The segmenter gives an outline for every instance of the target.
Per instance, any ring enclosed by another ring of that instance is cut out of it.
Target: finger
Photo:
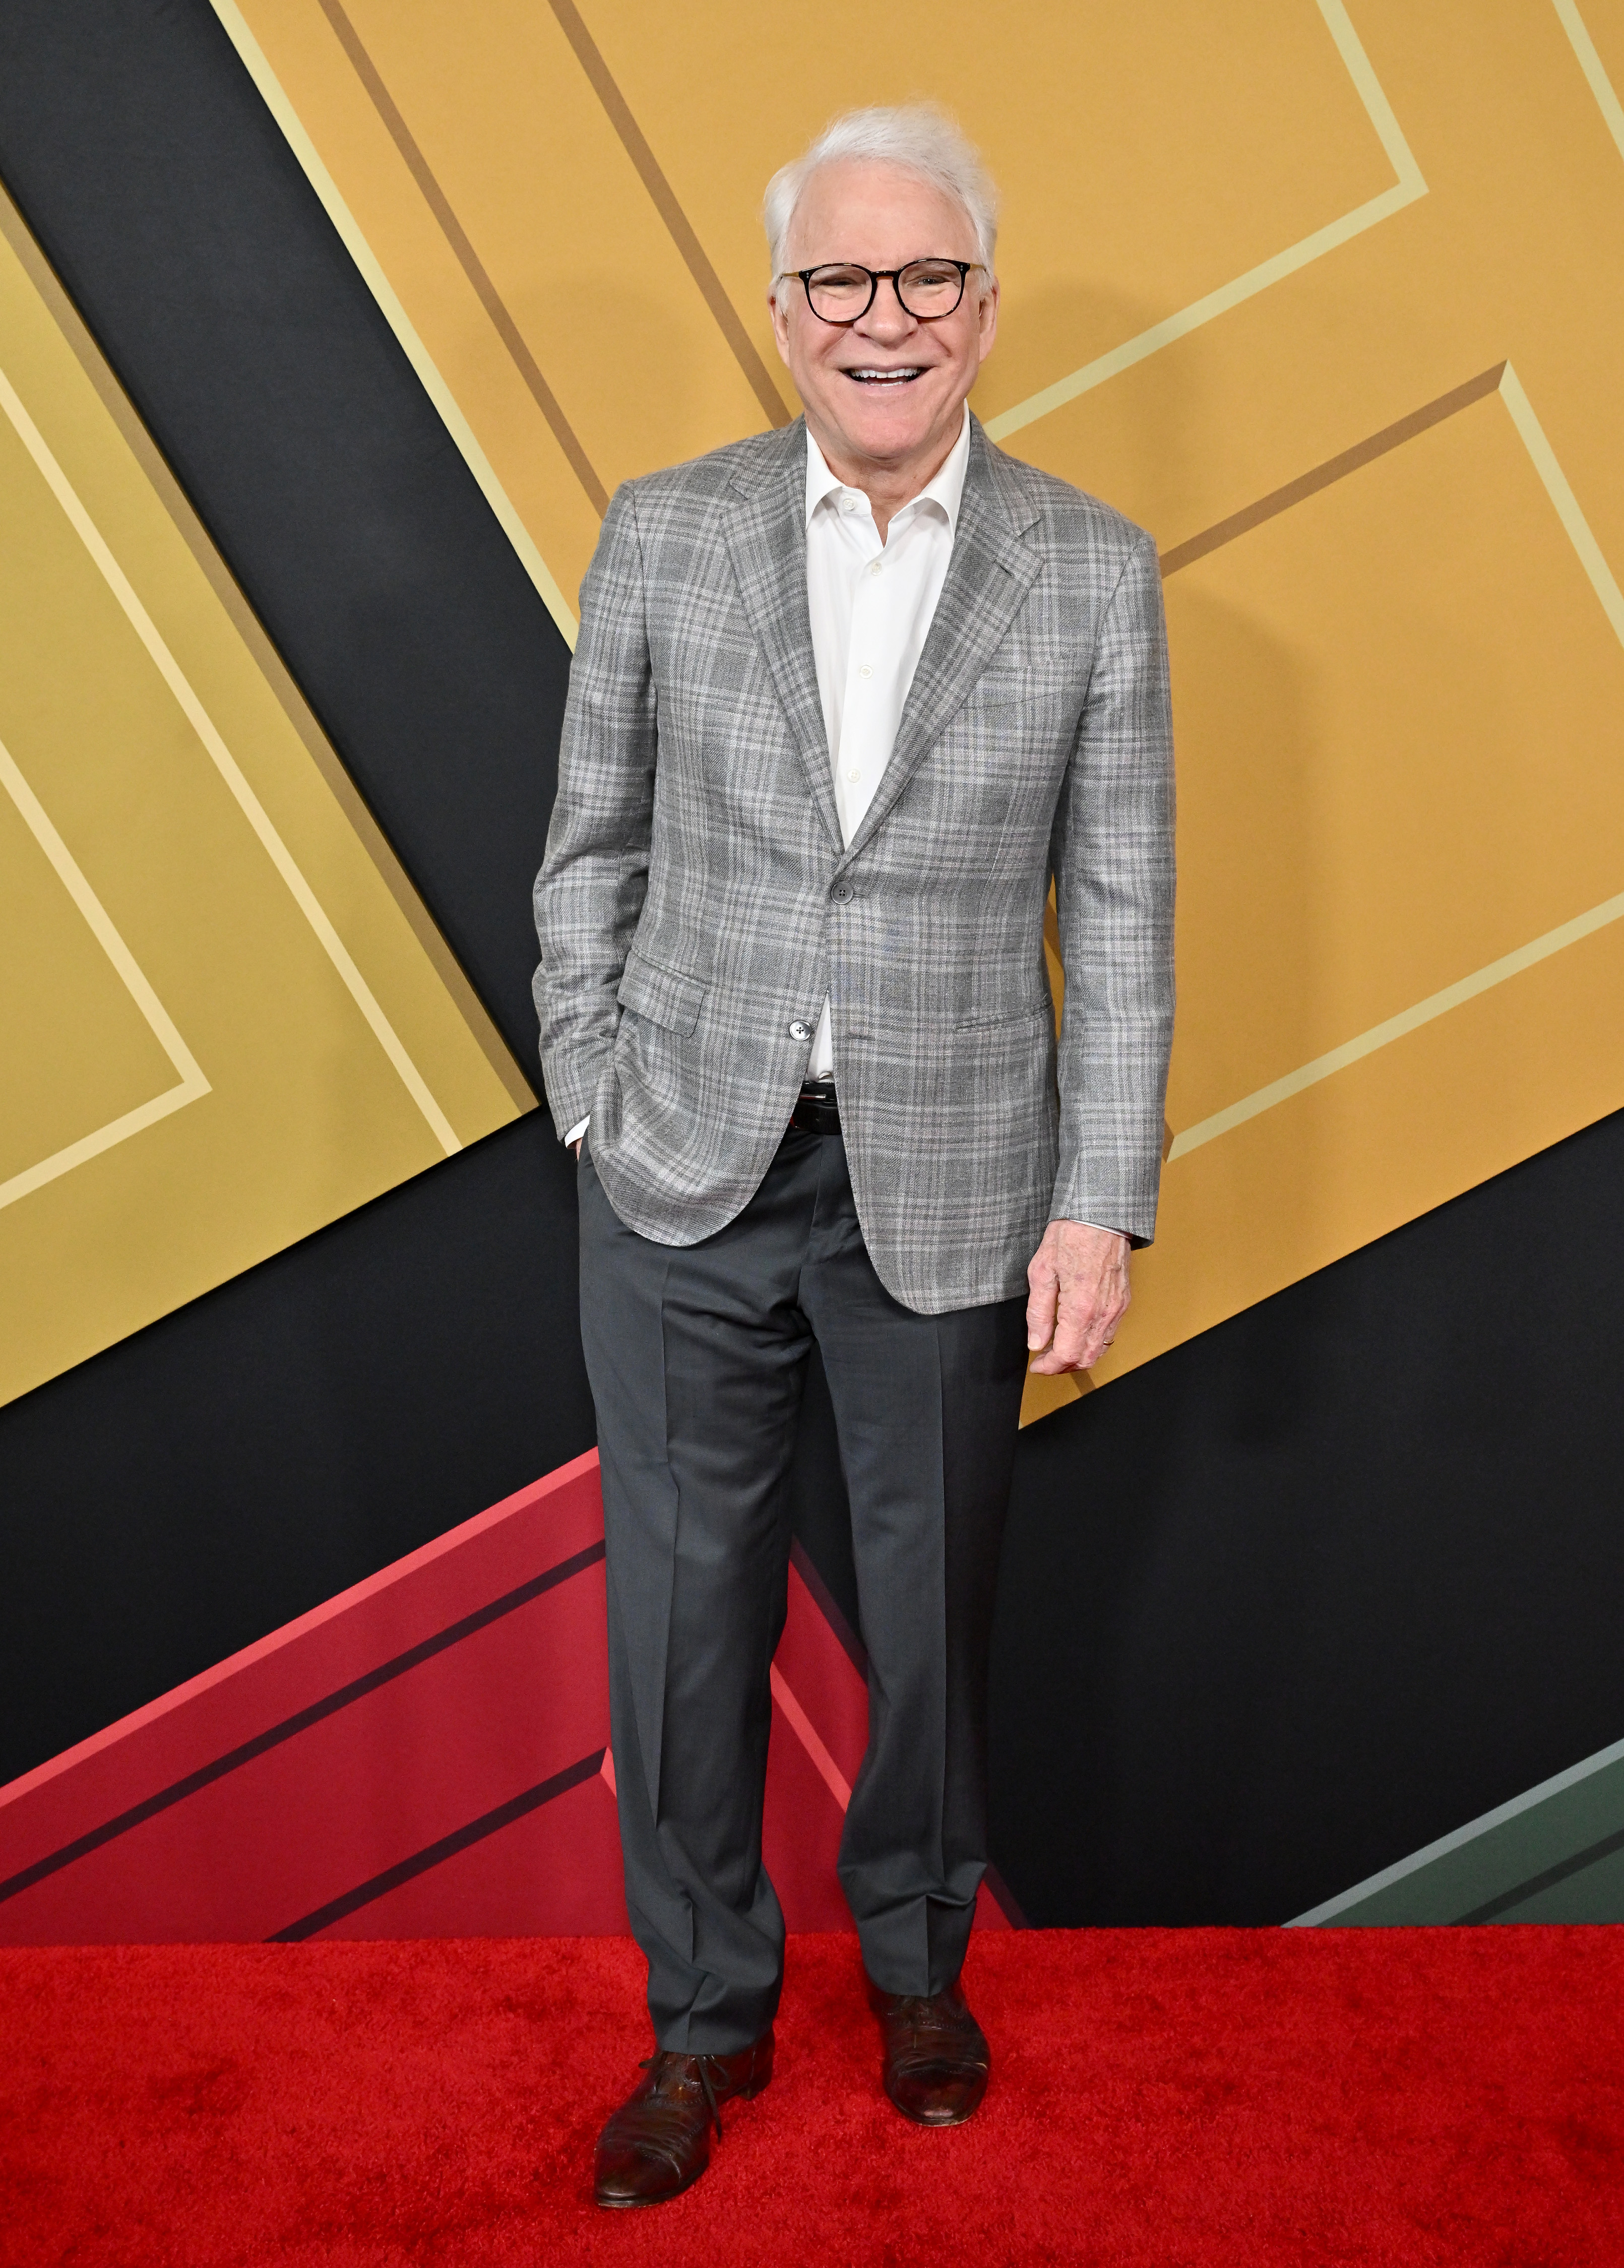
[[[1046,1348],[1054,1336],[1059,1311],[1059,1279],[1051,1272],[1046,1271],[1031,1282],[1026,1315],[1028,1349],[1033,1351]]]
[[[1062,1294],[1050,1350],[1061,1370],[1086,1366],[1090,1345],[1102,1333],[1102,1320],[1094,1300],[1067,1300]]]
[[[1091,1369],[1112,1343],[1127,1304],[1126,1287],[1113,1287],[1110,1293],[1073,1294],[1069,1300],[1062,1291],[1052,1351],[1060,1359],[1060,1368]]]
[[[1104,1357],[1114,1343],[1126,1303],[1125,1300],[1116,1304],[1104,1314],[1098,1317],[1089,1335],[1080,1366],[1089,1370]]]

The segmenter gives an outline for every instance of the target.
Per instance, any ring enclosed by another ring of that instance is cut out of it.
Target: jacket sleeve
[[[549,1107],[560,1137],[588,1114],[618,1026],[617,988],[646,895],[651,841],[657,739],[655,696],[647,637],[644,573],[633,491],[623,484],[611,501],[581,594],[581,630],[572,664],[560,747],[557,791],[543,865],[534,888],[534,910],[541,955],[533,986],[540,1027],[540,1051]]]
[[[1058,1064],[1060,1115],[1059,1156],[1051,1217],[1112,1226],[1141,1245],[1154,1236],[1162,1158],[1166,1080],[1173,1019],[1174,793],[1170,686],[1160,571],[1153,542],[1141,534],[1128,555],[1102,620],[1089,687],[1057,812],[1052,853],[1065,994]]]

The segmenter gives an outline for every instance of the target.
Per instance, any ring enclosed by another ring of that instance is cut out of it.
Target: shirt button
[[[882,562],[875,560],[870,563],[867,571],[870,576],[876,576],[882,572]]]
[[[860,771],[859,768],[853,767],[848,770],[846,776],[849,782],[855,783],[860,779]]]
[[[866,679],[871,678],[873,674],[872,666],[868,665],[863,665],[860,666],[859,673],[860,677]]]
[[[812,1036],[811,1027],[801,1020],[791,1020],[787,1027],[788,1035],[797,1042],[803,1042],[810,1040]]]

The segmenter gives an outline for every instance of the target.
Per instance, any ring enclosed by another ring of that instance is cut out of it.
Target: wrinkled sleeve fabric
[[[1137,534],[1101,620],[1089,685],[1057,812],[1052,853],[1065,993],[1058,1063],[1061,1138],[1051,1218],[1111,1224],[1140,1245],[1154,1238],[1162,1159],[1166,1081],[1173,1020],[1174,789],[1170,701],[1164,618],[1158,558],[1150,538]]]
[[[582,589],[580,632],[573,660],[560,746],[557,792],[533,902],[541,958],[534,981],[543,1079],[555,1129],[573,1130],[587,1115],[613,1045],[619,1016],[617,990],[645,900],[650,853],[657,743],[656,703],[646,625],[646,585],[633,490],[623,484],[612,500]]]

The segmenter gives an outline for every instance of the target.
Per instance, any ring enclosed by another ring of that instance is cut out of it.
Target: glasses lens
[[[873,290],[873,278],[865,268],[845,265],[831,265],[815,270],[808,281],[808,297],[814,312],[825,320],[838,323],[854,320],[865,312]]]
[[[964,279],[956,263],[934,260],[923,260],[909,264],[897,277],[898,296],[910,313],[923,320],[953,313],[963,296]]]

